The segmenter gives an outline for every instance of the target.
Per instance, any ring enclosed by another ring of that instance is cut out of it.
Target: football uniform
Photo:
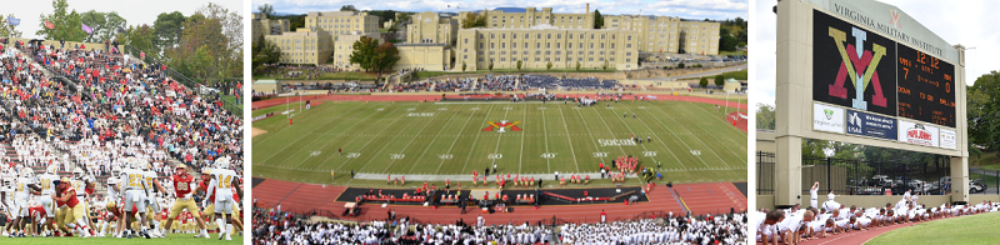
[[[56,193],[56,182],[61,178],[59,176],[50,174],[43,174],[38,176],[39,182],[41,189],[41,194],[38,198],[38,202],[40,203],[46,214],[48,214],[47,218],[52,218],[55,216],[54,209],[56,204],[52,198],[51,194],[52,195]]]
[[[149,185],[142,171],[129,169],[131,170],[123,170],[120,177],[120,182],[123,186],[125,197],[123,201],[125,210],[134,209],[137,211],[146,211],[146,206],[147,198],[145,188]]]
[[[173,184],[176,199],[169,213],[169,218],[174,219],[180,214],[182,210],[187,210],[195,215],[198,215],[198,208],[192,197],[192,192],[191,185],[194,180],[194,177],[190,175],[184,175],[185,177],[178,175],[171,176]]]
[[[235,201],[233,197],[232,184],[233,181],[238,181],[239,177],[234,171],[226,169],[214,169],[211,174],[212,178],[208,191],[209,194],[216,193],[214,212],[217,214],[232,214]]]
[[[30,190],[29,185],[34,184],[34,180],[27,178],[18,178],[17,180],[15,194],[16,195],[15,202],[15,212],[12,212],[15,216],[20,217],[27,217],[29,212],[28,200],[30,195]]]

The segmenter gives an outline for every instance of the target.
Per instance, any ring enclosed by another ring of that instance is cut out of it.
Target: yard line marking
[[[746,161],[746,155],[737,154],[737,153],[733,151],[728,147],[723,147],[732,154],[737,156],[740,160]],[[706,133],[714,139],[718,141],[719,141],[719,138],[715,137],[713,133]],[[699,123],[695,125],[697,126],[703,130],[709,131],[703,127],[701,127]],[[737,128],[731,126],[727,124],[724,126],[727,128],[731,128],[735,129]],[[700,107],[695,107],[704,111],[706,111],[704,109]],[[742,131],[737,129],[738,130],[736,131],[742,132]],[[742,135],[746,135],[745,133]]]
[[[589,134],[595,146],[595,149],[599,151],[601,150],[599,146],[598,147],[597,139],[593,137],[595,135],[591,130],[588,124],[587,125],[587,121],[580,111],[581,110],[576,110],[580,117],[580,120],[585,124],[585,128],[587,128]],[[604,159],[602,156],[601,161],[603,164]]]
[[[500,134],[498,138],[497,146],[495,148],[494,154],[497,154],[499,148],[500,142],[502,138],[503,134]],[[505,107],[505,112],[503,118],[503,120],[506,120],[507,114],[508,114],[510,110],[506,109],[511,107]],[[494,160],[494,164],[496,161],[497,160]]]
[[[595,111],[596,114],[597,112],[597,118],[599,118],[603,123],[609,131],[610,135],[614,135],[614,133],[603,118],[600,114],[600,113]],[[618,145],[619,149],[621,150],[623,155],[628,155],[621,146],[622,145]]]
[[[576,172],[580,172],[579,167],[579,163],[575,155],[575,151],[572,145],[573,142],[570,136],[568,129],[567,123],[563,112],[561,108],[557,110],[559,111],[563,121],[564,129],[565,129],[567,133],[566,135],[568,139],[568,143],[570,146],[572,155],[573,155],[574,160],[576,168]]]
[[[728,121],[724,120],[725,119],[718,118],[722,123],[728,126],[727,128],[730,128],[735,131],[740,133],[747,134],[747,133],[740,130],[735,127],[728,125]],[[700,107],[695,107],[707,113],[711,113],[711,112]]]
[[[658,136],[657,138],[659,143],[664,146],[665,150],[666,148],[670,154],[674,157],[677,162],[681,164],[681,166],[686,168],[687,166],[674,154],[670,148],[671,147],[666,146],[663,140]],[[647,129],[651,132],[653,132],[653,131],[644,121],[640,120]]]
[[[400,151],[400,155],[402,155],[408,147],[416,138],[418,138],[419,137],[415,136],[411,138],[411,139]],[[387,164],[385,170],[384,168],[383,172],[386,172],[393,163],[397,160],[402,159],[400,158],[396,158],[398,159],[394,159]],[[427,126],[431,124],[432,123],[424,123],[424,126],[416,133],[418,134],[422,132]],[[440,114],[434,114],[436,115],[431,118],[431,122],[432,121]]]
[[[267,136],[267,138],[262,138],[255,140],[252,146],[256,146],[258,143],[263,142],[264,142],[265,139],[269,139],[270,137],[271,136]],[[329,106],[331,107],[319,109],[321,110],[325,110],[324,111],[328,109],[337,108],[333,106]],[[348,113],[360,108],[361,107],[356,107],[350,111],[346,112]],[[276,134],[272,134],[270,135],[274,135]],[[330,123],[329,121],[328,123]],[[263,135],[262,137],[264,137]],[[294,141],[293,143],[295,143]],[[252,123],[251,124],[252,126]]]
[[[378,137],[372,137],[368,142],[358,149],[358,152],[362,151],[363,149],[375,139]],[[390,125],[383,127],[383,129],[377,134],[380,134],[390,127],[395,124],[396,121],[393,121]],[[335,169],[338,171],[348,162],[351,160],[350,158],[346,160],[339,166]],[[381,153],[381,148],[379,151],[373,154],[369,161],[369,162],[377,156],[380,151]],[[328,160],[329,160],[329,157],[319,164],[322,165]],[[402,108],[401,106],[396,109],[394,109],[391,113],[396,111],[400,108]],[[367,165],[362,166],[362,168],[358,170],[360,172],[363,168],[369,164],[365,164]],[[352,140],[347,143],[353,142],[353,138]],[[370,125],[374,127],[375,124]],[[347,183],[350,184],[351,180]],[[384,144],[382,149],[384,149]]]
[[[292,143],[288,144],[280,150],[276,151],[273,152],[270,157],[269,157],[263,161],[260,162],[260,164],[264,164],[265,163],[269,160],[271,159],[279,153],[283,151],[292,145],[305,138],[307,137],[299,137],[299,138],[292,142]],[[331,129],[341,125],[342,124],[347,121],[345,121],[333,127],[331,127]],[[324,124],[324,126],[329,125],[327,124],[334,122],[332,121],[331,121],[326,124]],[[318,138],[314,138],[313,141],[318,140]],[[355,109],[362,108],[360,107],[356,107]],[[332,106],[329,108],[333,108]],[[353,111],[354,109],[350,110]],[[262,139],[261,142],[263,141]]]
[[[665,128],[666,128],[678,139],[677,141],[682,143],[685,147],[687,147],[689,151],[694,149],[687,145],[685,141],[681,140],[673,131],[673,130],[664,123],[657,117],[655,116],[651,116],[655,119]],[[705,161],[700,158],[696,158],[698,159],[707,167],[709,167]]]
[[[630,132],[635,133],[623,118],[625,117],[621,118],[618,118],[628,129]],[[655,156],[656,155],[654,151],[654,154],[650,155],[646,154],[646,156],[650,157],[654,162],[658,162]],[[641,147],[645,150],[644,153],[649,151],[649,149],[643,144],[639,143],[638,145],[643,146]],[[640,142],[641,140],[641,136],[637,137],[638,138]],[[625,109],[626,113],[630,110]],[[671,152],[669,148],[667,148],[671,153],[672,154],[673,154],[672,151]],[[647,166],[649,166],[649,164],[644,164]],[[679,158],[678,160],[677,158],[678,162],[680,162]],[[616,116],[615,116],[616,118],[618,117]],[[619,147],[621,147],[620,144]]]
[[[428,149],[433,147],[433,144],[440,135],[440,132],[444,130],[452,120],[448,120],[434,137],[430,143],[427,146],[423,152],[414,163],[413,163],[409,172],[413,172],[413,170],[415,167],[426,153]],[[455,111],[455,113],[452,117],[458,115],[462,110],[460,106],[459,109]],[[442,162],[447,159],[442,158]]]
[[[545,136],[545,145],[546,153],[550,152],[548,147],[547,130],[547,124],[545,118],[545,110],[541,110],[543,115],[542,114],[543,122],[543,129]],[[551,168],[550,159],[546,157],[547,169],[548,167],[548,172],[552,172]]]
[[[465,169],[468,165],[472,154],[475,149],[474,147],[476,144],[480,135],[483,133],[479,131],[476,135],[476,137],[472,146],[470,149],[470,152],[468,156],[467,154],[467,159],[460,173],[464,173]],[[492,111],[493,105],[491,105],[491,106],[487,113],[484,117],[483,123],[486,123],[486,121],[489,117],[489,113]],[[443,160],[442,163],[443,165]]]
[[[451,150],[455,144],[462,135],[463,134],[457,134],[456,137],[455,141],[451,145],[448,150],[447,153],[451,154]],[[464,128],[474,115],[474,112],[472,115],[471,113],[469,117],[466,121],[461,128],[458,129],[464,129]],[[439,166],[435,171],[435,173],[439,173],[438,172],[443,165],[443,164],[445,160],[443,158],[442,160],[439,164]]]
[[[522,131],[521,135],[522,135],[519,158],[519,164],[518,173],[521,173],[522,167],[523,155],[524,155],[523,151],[524,147],[524,139],[527,135]],[[527,116],[526,118],[527,104],[525,104],[524,109],[523,117],[522,119],[522,123],[526,122]]]
[[[731,165],[724,160],[710,147],[698,137],[693,137],[704,146],[715,156],[724,164],[727,166],[732,167],[732,165]],[[668,116],[668,120],[669,119],[681,125],[681,128],[690,133],[693,133],[685,127],[678,121],[673,119],[673,118]],[[667,112],[665,110],[664,112],[661,108],[657,108],[665,113]]]
[[[324,134],[329,132],[331,131],[338,126],[339,126],[346,122],[347,121],[344,121],[335,126],[328,129],[324,133]],[[300,151],[307,148],[308,147],[302,147],[295,151],[295,154],[291,154],[293,155],[297,154]],[[303,160],[294,168],[298,168],[307,161]],[[308,145],[310,145],[321,137],[314,137],[314,140]],[[361,122],[359,120],[359,123],[356,123],[350,127],[348,128],[352,128],[356,126]],[[329,143],[328,141],[326,145],[325,143],[324,146],[320,147],[321,150],[325,148]],[[376,113],[371,113],[372,114],[368,116],[370,117],[372,116]],[[281,164],[285,163],[284,162],[283,160],[280,164]],[[289,144],[286,148],[290,146]],[[306,137],[301,137],[304,138]]]

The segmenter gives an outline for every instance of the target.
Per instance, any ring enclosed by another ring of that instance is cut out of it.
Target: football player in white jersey
[[[148,216],[144,223],[149,224],[150,222],[155,229],[150,230],[150,236],[160,238],[165,238],[165,234],[160,234],[160,223],[155,220],[157,212],[160,208],[160,206],[156,199],[154,191],[158,191],[160,193],[166,193],[165,189],[162,187],[157,179],[157,174],[151,170],[151,165],[147,162],[141,160],[140,165],[142,173],[148,184],[145,188],[147,198],[146,202],[147,210],[146,215]]]
[[[105,202],[115,201],[116,203],[120,203],[121,199],[122,187],[119,183],[121,179],[117,178],[121,175],[121,170],[117,165],[111,169],[111,174],[112,178],[108,178],[106,182],[107,182],[107,191],[108,191]]]
[[[5,217],[10,218],[14,217],[14,210],[16,207],[14,204],[14,180],[15,178],[6,167],[5,167],[0,176],[2,179],[2,185],[0,185],[0,206],[2,206],[4,210]],[[13,226],[13,222],[6,222],[3,231],[3,236],[7,236],[9,231]]]
[[[31,191],[41,191],[41,188],[33,181],[35,180],[33,170],[29,168],[19,168],[21,171],[18,179],[17,180],[15,194],[15,205],[16,207],[12,213],[16,218],[14,221],[15,228],[18,230],[17,234],[10,234],[10,237],[27,237],[24,233],[24,229],[27,222],[29,210],[28,199],[31,194]]]
[[[36,201],[42,206],[45,211],[45,217],[41,217],[41,223],[44,227],[48,227],[50,232],[58,230],[55,224],[55,208],[56,204],[53,200],[52,196],[56,194],[56,189],[60,178],[57,174],[58,165],[53,164],[46,168],[46,172],[43,174],[38,176],[39,184],[41,188],[40,196],[37,196]],[[46,236],[50,236],[52,234],[46,234]]]
[[[125,188],[124,210],[135,208],[141,221],[140,223],[141,231],[137,234],[149,239],[151,238],[147,232],[144,224],[146,219],[146,186],[149,186],[138,164],[133,157],[125,161],[131,164],[129,169],[124,170],[119,177],[121,183]],[[123,224],[126,224],[125,229],[130,240],[133,236],[133,231],[126,225],[131,223],[132,215],[124,215]]]
[[[71,185],[76,191],[77,198],[81,201],[81,205],[84,205],[83,210],[90,210],[90,205],[89,201],[91,196],[90,195],[93,191],[93,186],[96,182],[96,179],[91,176],[85,174],[84,170],[77,168],[72,171]],[[90,212],[85,212],[86,220],[88,223],[89,227],[98,227],[94,225],[90,216]]]
[[[232,231],[227,229],[227,225],[233,218],[233,206],[237,200],[233,200],[232,189],[235,185],[238,194],[242,197],[243,195],[241,186],[239,186],[239,175],[234,171],[229,169],[229,157],[223,157],[216,160],[214,166],[216,168],[211,171],[212,177],[206,196],[211,196],[215,191],[215,212],[214,216],[216,223],[220,230],[219,239],[223,240],[223,234],[225,234],[225,240],[232,240],[230,234]],[[203,206],[207,206],[207,200],[203,200]]]

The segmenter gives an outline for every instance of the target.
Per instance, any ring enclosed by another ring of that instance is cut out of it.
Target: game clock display
[[[955,70],[954,65],[904,45],[897,45],[898,60],[897,71],[898,76],[897,83],[898,112],[899,116],[950,127],[956,127],[955,114],[956,109],[954,76]]]

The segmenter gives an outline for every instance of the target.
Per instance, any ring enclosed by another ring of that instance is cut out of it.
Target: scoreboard
[[[898,116],[955,128],[956,121],[955,116],[956,107],[954,79],[955,69],[954,65],[904,45],[897,44],[898,63],[897,68],[897,80]]]
[[[855,25],[817,10],[813,10],[813,100],[842,106],[857,110],[910,119],[955,128],[956,118],[955,65],[883,36],[865,27]]]

